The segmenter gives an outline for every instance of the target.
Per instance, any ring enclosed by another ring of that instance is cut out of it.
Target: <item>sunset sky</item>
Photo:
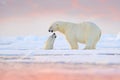
[[[90,21],[96,23],[102,30],[103,34],[118,34],[116,33],[120,32],[120,0],[0,0],[0,36],[19,36],[26,35],[24,36],[31,35],[44,35],[49,34],[48,31],[49,26],[55,21],[66,21],[78,23],[85,21]]]

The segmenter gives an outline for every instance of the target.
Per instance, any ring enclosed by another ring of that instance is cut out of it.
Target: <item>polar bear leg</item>
[[[71,47],[71,49],[78,49],[78,45],[76,41],[72,39],[68,38],[67,39]]]
[[[69,42],[70,46],[71,44],[71,49],[78,49],[78,44],[75,42]]]
[[[87,50],[85,49],[96,49],[96,47],[94,46],[88,46],[88,45],[83,49]]]
[[[84,49],[96,49],[96,41],[92,40],[89,40],[89,42],[88,40]]]

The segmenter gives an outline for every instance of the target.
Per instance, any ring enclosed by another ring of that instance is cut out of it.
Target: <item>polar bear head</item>
[[[63,33],[64,33],[65,26],[66,26],[65,22],[60,21],[56,21],[58,22],[53,23],[50,27],[48,31],[51,32],[59,31]]]
[[[59,27],[59,23],[57,22],[55,23],[53,23],[50,27],[48,31],[51,32],[53,32],[58,31]]]
[[[53,33],[49,38],[55,39],[57,37],[55,33]]]
[[[58,21],[54,23],[50,26],[50,27],[48,31],[51,32],[59,31],[60,32],[65,33],[66,29],[68,23],[62,21]]]
[[[55,33],[54,33],[50,36],[49,37],[44,46],[44,49],[47,49],[45,50],[49,49],[53,49],[54,42],[56,38],[57,37]]]
[[[56,38],[57,37],[55,33],[53,33],[50,37],[49,35],[48,42],[52,43],[53,41],[54,43],[54,41]]]

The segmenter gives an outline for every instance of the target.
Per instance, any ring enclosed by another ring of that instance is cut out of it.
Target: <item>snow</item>
[[[120,40],[120,31],[117,35],[116,40]]]
[[[97,49],[95,50],[81,50],[83,49],[85,45],[83,44],[79,44],[80,49],[78,50],[70,50],[70,47],[68,43],[64,37],[65,36],[57,35],[57,37],[54,44],[54,49],[52,50],[43,50],[43,48],[44,44],[48,37],[49,36],[40,36],[42,37],[36,36],[26,36],[8,37],[0,37],[0,62],[43,62],[41,63],[48,62],[53,62],[58,63],[56,62],[63,63],[85,63],[102,64],[120,64],[120,42],[119,35],[111,34],[103,34],[101,38],[97,45]]]

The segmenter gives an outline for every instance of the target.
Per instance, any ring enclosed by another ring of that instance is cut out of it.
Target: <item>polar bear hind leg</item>
[[[96,43],[97,43],[96,39],[89,39],[86,43],[86,45],[84,49],[96,49]]]
[[[96,49],[96,45],[99,40],[101,36],[101,33],[90,33],[88,36],[89,36],[87,40],[86,41],[86,45],[84,49]],[[91,35],[93,35],[94,34],[94,36],[91,37]]]
[[[72,40],[75,39],[69,36],[67,39],[71,47],[71,49],[78,49],[78,45],[76,40]]]
[[[78,49],[78,45],[77,42],[73,42],[69,41],[70,45],[71,45],[71,49]]]

